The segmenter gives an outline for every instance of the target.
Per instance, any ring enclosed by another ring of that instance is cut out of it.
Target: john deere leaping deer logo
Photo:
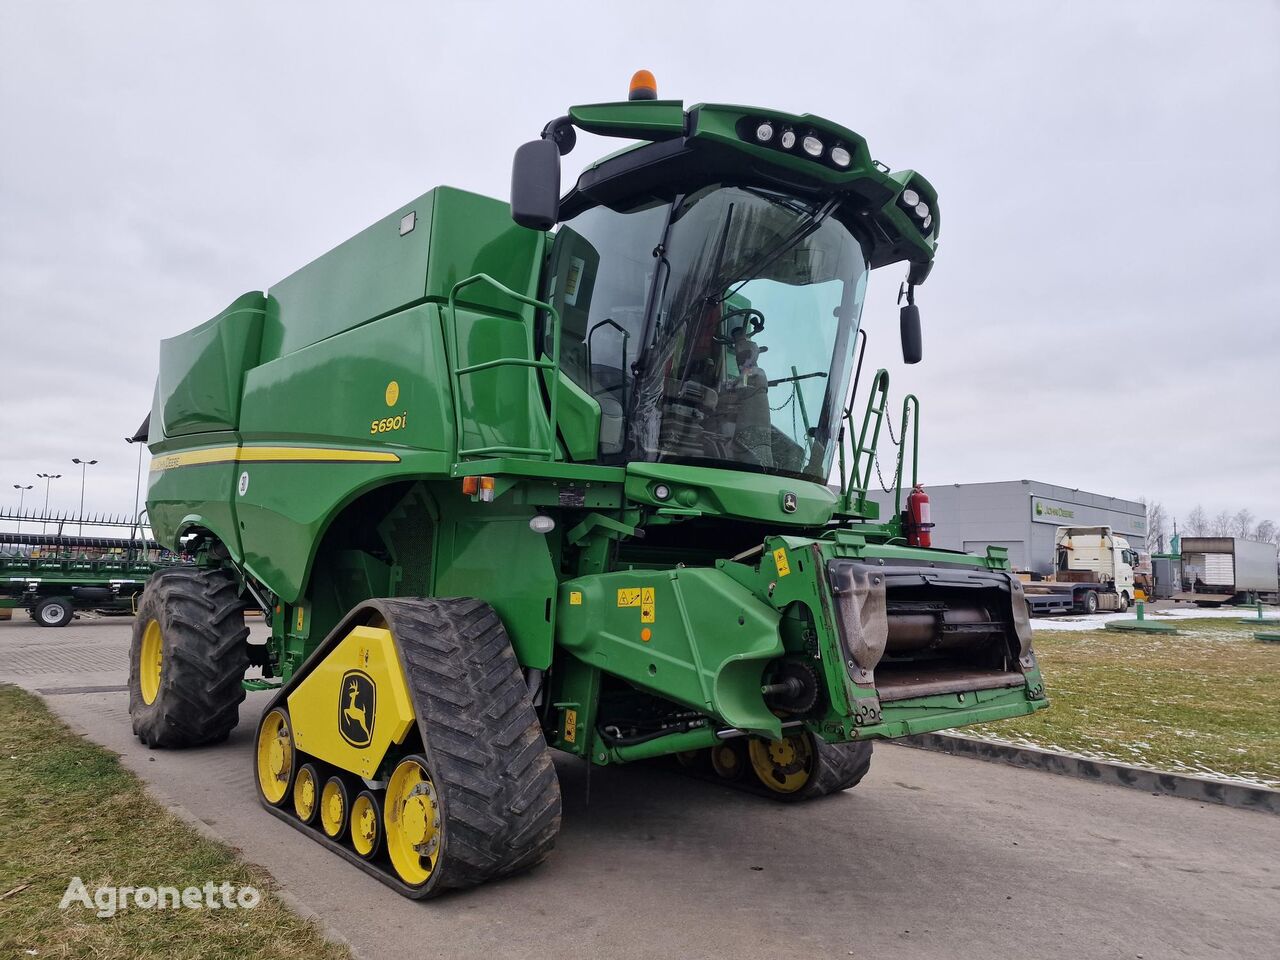
[[[344,673],[340,689],[338,723],[340,735],[349,744],[358,748],[367,747],[371,742],[375,719],[376,691],[372,679],[363,671],[351,670]]]

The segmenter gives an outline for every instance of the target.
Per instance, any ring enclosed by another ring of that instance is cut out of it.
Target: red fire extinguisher
[[[929,498],[921,484],[915,484],[907,499],[906,526],[907,541],[910,546],[927,548],[931,547],[931,536],[930,531],[934,525],[931,521]]]

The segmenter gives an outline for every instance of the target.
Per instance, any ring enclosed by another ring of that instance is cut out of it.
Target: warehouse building
[[[1146,535],[1146,512],[1141,503],[1036,481],[1018,480],[1010,481],[927,486],[933,523],[932,546],[983,554],[988,546],[1007,547],[1013,569],[1047,574],[1052,572],[1055,532],[1057,526],[1108,525],[1135,549],[1144,550]],[[874,498],[881,504],[882,517],[893,511],[893,496],[877,493]]]

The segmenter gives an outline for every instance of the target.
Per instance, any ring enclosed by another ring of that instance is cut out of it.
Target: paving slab
[[[551,861],[527,875],[426,903],[407,901],[264,812],[255,799],[251,765],[252,731],[268,694],[250,694],[239,726],[224,746],[188,751],[149,751],[131,737],[124,691],[45,693],[53,709],[77,730],[118,753],[161,799],[195,818],[274,875],[288,893],[366,957],[519,958],[578,956],[632,958],[896,957],[903,958],[1257,957],[1274,955],[1280,920],[1280,818],[889,745],[878,749],[869,778],[853,792],[791,807],[739,794],[653,766],[595,769],[588,780],[586,766],[570,758],[557,758],[565,805],[564,827]],[[59,633],[16,621],[0,625],[0,680],[48,690],[124,684],[129,622],[76,623]],[[65,646],[35,672],[29,654],[46,643]]]

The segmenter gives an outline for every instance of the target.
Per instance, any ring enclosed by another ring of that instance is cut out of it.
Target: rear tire
[[[1098,612],[1099,606],[1099,598],[1096,592],[1091,590],[1086,592],[1082,602],[1085,614],[1094,614]]]
[[[63,627],[70,623],[74,616],[74,609],[71,599],[55,597],[42,600],[35,607],[33,611],[33,617],[41,627]]]
[[[226,571],[183,566],[158,572],[150,579],[139,604],[130,655],[129,702],[134,734],[149,747],[181,748],[223,742],[238,722],[238,707],[246,695],[241,683],[248,665],[247,632],[235,578]],[[159,667],[143,665],[143,653],[149,625],[157,623],[160,634]],[[148,684],[149,702],[142,686],[142,670],[158,670],[158,684],[153,674]]]

